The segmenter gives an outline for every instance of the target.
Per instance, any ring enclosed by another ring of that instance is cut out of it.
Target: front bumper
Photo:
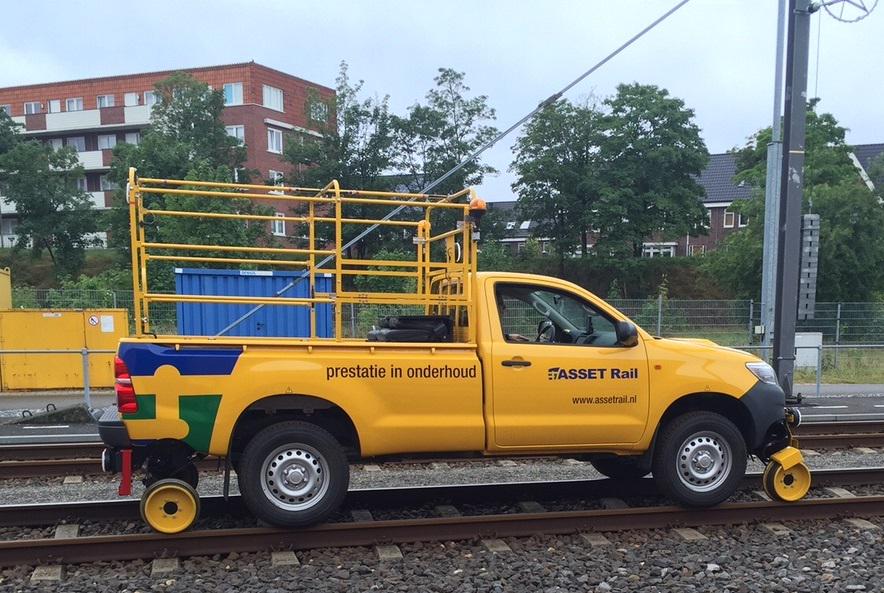
[[[747,440],[748,449],[766,463],[776,452],[792,445],[792,430],[800,424],[801,414],[797,409],[785,407],[785,394],[779,386],[758,381],[741,399],[749,414],[750,420],[750,430]]]

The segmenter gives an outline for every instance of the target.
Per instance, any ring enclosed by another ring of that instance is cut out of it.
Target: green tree
[[[150,124],[144,131],[139,145],[119,144],[115,147],[110,176],[121,188],[125,188],[130,167],[136,167],[139,176],[143,177],[231,182],[234,178],[247,182],[251,172],[244,169],[245,147],[236,139],[227,134],[221,115],[224,106],[222,93],[184,73],[178,72],[159,82],[155,86],[157,101],[152,110]],[[216,244],[227,240],[217,229],[232,233],[233,237],[252,234],[245,229],[260,230],[262,225],[249,225],[241,221],[226,221],[221,225],[194,218],[178,219],[170,223],[167,217],[148,227],[148,234],[155,234],[158,227],[173,228],[177,239],[185,238],[192,243]],[[242,214],[253,211],[245,201],[214,199],[189,200],[179,197],[145,196],[145,204],[155,209],[168,209],[174,205],[185,205],[207,212],[232,212],[237,208]],[[123,189],[117,192],[110,222],[114,247],[119,247],[125,262],[129,262],[129,213]]]
[[[14,206],[18,216],[16,250],[29,249],[35,259],[47,252],[52,261],[56,276],[60,278],[74,276],[81,270],[85,262],[85,250],[98,242],[93,235],[99,228],[90,196],[77,185],[85,174],[74,149],[66,147],[57,150],[37,140],[25,140],[18,135],[17,126],[4,112],[0,112],[0,193]]]
[[[392,128],[387,95],[380,99],[360,97],[364,81],[351,82],[346,62],[341,62],[336,84],[336,96],[328,105],[328,110],[336,116],[319,125],[320,138],[304,135],[288,137],[284,159],[293,165],[295,171],[290,180],[292,184],[307,187],[323,187],[336,178],[344,189],[384,190],[389,188],[389,178],[387,174],[392,162]],[[311,95],[304,104],[305,113],[310,114],[319,98]]]
[[[519,177],[513,186],[519,197],[518,208],[521,219],[535,221],[535,235],[553,238],[553,248],[558,257],[560,275],[564,273],[564,262],[567,255],[579,248],[585,257],[589,248],[589,235],[597,222],[596,217],[603,164],[599,161],[599,146],[604,140],[603,118],[601,113],[592,106],[576,106],[565,100],[560,100],[541,111],[527,125],[514,146],[516,156],[511,168]]]
[[[603,102],[607,110],[604,140],[599,147],[604,179],[598,211],[600,233],[597,251],[641,256],[643,242],[652,237],[668,240],[689,234],[703,234],[706,213],[702,200],[704,192],[696,179],[708,162],[708,152],[694,120],[694,111],[659,86],[635,84],[619,84],[616,94]]]
[[[430,183],[444,174],[497,134],[497,129],[488,123],[496,118],[494,109],[489,106],[487,95],[469,97],[470,87],[465,84],[465,74],[449,68],[440,68],[434,80],[436,86],[426,94],[426,104],[416,104],[411,107],[407,116],[394,118],[395,150],[394,167],[406,176],[403,181],[410,191],[419,192]],[[495,169],[475,159],[432,190],[433,193],[444,194],[453,193],[471,185],[479,185],[486,174],[495,173]]]
[[[816,114],[814,100],[808,107],[803,212],[820,214],[820,258],[817,286],[817,301],[858,301],[871,299],[884,288],[884,272],[880,263],[884,260],[884,243],[880,231],[884,222],[884,210],[879,197],[864,184],[848,156],[851,150],[845,139],[845,130],[830,113]],[[760,293],[763,246],[764,181],[766,173],[766,147],[771,137],[770,127],[756,133],[745,147],[736,151],[737,161],[736,181],[748,183],[754,187],[753,198],[733,207],[749,217],[749,226],[732,234],[721,247],[707,257],[704,266],[709,274],[722,284],[731,286],[736,296],[743,298],[758,298]]]
[[[335,117],[320,125],[321,137],[304,134],[289,137],[284,158],[293,165],[294,172],[288,181],[293,185],[305,187],[323,187],[336,178],[343,189],[387,191],[391,189],[394,180],[389,174],[393,153],[392,116],[389,111],[388,98],[361,97],[363,81],[351,82],[346,62],[342,62],[336,82],[336,96],[326,107]],[[345,215],[349,218],[382,218],[390,209],[385,207],[347,204]],[[357,247],[363,252],[372,252],[396,234],[390,227],[383,227],[368,237]],[[365,225],[345,225],[343,229],[343,243],[347,242],[365,229]],[[332,225],[320,225],[317,230],[321,237],[329,241],[334,237]],[[320,98],[311,94],[304,103],[305,113],[309,116]],[[358,255],[350,249],[349,258]]]

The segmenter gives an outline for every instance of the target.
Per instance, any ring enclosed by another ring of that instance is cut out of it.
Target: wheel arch
[[[748,450],[758,437],[750,412],[739,398],[717,392],[698,392],[684,395],[671,403],[659,419],[648,455],[652,455],[662,428],[670,421],[686,413],[696,411],[705,411],[718,413],[734,423],[746,442]]]
[[[344,448],[349,457],[359,457],[361,450],[359,434],[350,415],[338,405],[320,397],[303,394],[278,394],[265,397],[253,402],[239,414],[232,431],[228,451],[234,463],[243,450],[250,437],[267,426],[279,422],[290,420],[298,420],[314,424],[330,432]]]

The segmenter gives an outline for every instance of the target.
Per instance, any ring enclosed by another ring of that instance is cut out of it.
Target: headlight
[[[772,367],[768,364],[764,362],[751,362],[746,364],[747,369],[762,382],[767,384],[778,385],[777,377]]]

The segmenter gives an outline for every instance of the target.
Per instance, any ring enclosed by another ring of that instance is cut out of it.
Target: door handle
[[[517,359],[512,359],[508,360],[505,360],[501,362],[502,365],[508,367],[526,367],[531,366],[531,362],[529,361]]]

